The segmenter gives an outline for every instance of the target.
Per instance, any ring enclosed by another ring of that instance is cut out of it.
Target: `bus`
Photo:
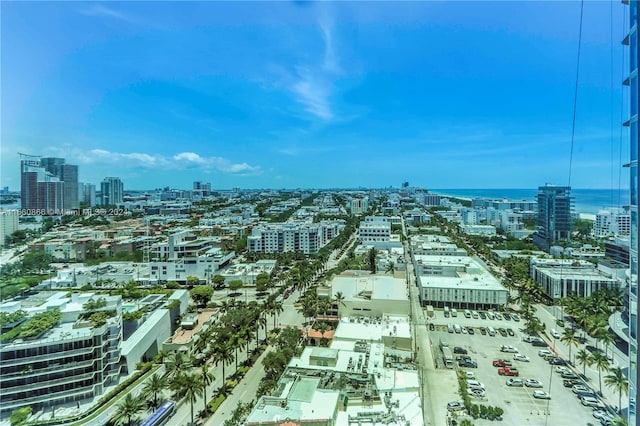
[[[443,347],[441,348],[443,355],[443,360],[446,367],[447,368],[454,368],[454,360],[453,355],[450,348],[448,347]]]
[[[175,411],[176,403],[173,401],[167,400],[162,403],[151,415],[140,424],[140,426],[162,426],[167,424],[170,418],[174,415]]]

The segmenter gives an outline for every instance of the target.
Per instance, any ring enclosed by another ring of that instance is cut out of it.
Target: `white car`
[[[549,356],[553,356],[554,354],[553,352],[547,349],[543,349],[538,351],[538,356],[543,357]]]
[[[465,371],[466,376],[468,380],[471,379],[471,380],[475,379],[475,373],[469,371]]]
[[[550,335],[551,334],[553,338],[558,339],[561,337],[560,334],[556,331],[558,330],[553,329],[550,331]]]
[[[501,314],[496,312],[494,315],[495,315],[495,319],[498,320],[502,320],[503,318]]]
[[[515,354],[513,358],[515,360],[525,362],[530,362],[530,360],[528,356],[521,354]]]
[[[571,370],[568,368],[564,366],[557,366],[555,370],[556,372],[561,374],[566,373],[571,373]]]
[[[482,383],[476,380],[467,380],[467,386],[469,387],[485,389],[485,385]]]
[[[452,401],[447,404],[447,408],[449,411],[453,411],[464,410],[465,408],[463,402],[457,401]]]
[[[522,387],[524,383],[523,383],[522,379],[512,378],[510,378],[506,380],[506,384],[507,386],[516,387]]]
[[[533,397],[539,399],[551,399],[550,394],[544,391],[538,390],[537,390],[533,392]]]
[[[582,405],[586,406],[595,407],[602,407],[602,405],[599,400],[593,397],[582,397],[581,400]]]
[[[518,349],[513,346],[509,345],[501,345],[501,352],[514,353],[518,353]]]
[[[479,397],[484,397],[485,395],[485,390],[483,389],[477,388],[473,388],[469,387],[468,386],[467,391],[469,395],[473,395]]]
[[[543,386],[542,382],[538,381],[540,380],[532,379],[526,379],[525,382],[525,386],[532,388],[542,388]]]

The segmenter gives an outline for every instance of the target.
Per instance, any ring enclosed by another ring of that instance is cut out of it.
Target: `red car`
[[[510,376],[519,376],[519,371],[515,368],[504,367],[500,367],[499,369],[498,367],[498,373],[499,375]]]
[[[498,359],[493,361],[493,366],[496,367],[508,367],[512,365],[513,364],[509,361],[507,361],[502,359]]]

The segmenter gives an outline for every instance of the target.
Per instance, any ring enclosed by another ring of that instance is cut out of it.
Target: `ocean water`
[[[578,213],[596,214],[600,210],[610,207],[620,207],[629,205],[630,199],[630,192],[628,188],[621,189],[572,189],[571,193],[574,198],[575,210]],[[463,198],[472,198],[477,197],[495,199],[531,200],[535,201],[537,197],[537,188],[530,189],[430,189],[429,192],[444,195],[456,196]]]

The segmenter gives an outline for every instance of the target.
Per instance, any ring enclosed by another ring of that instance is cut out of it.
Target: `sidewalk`
[[[563,329],[556,324],[556,317],[543,306],[536,305],[538,318],[546,325],[546,330],[556,329],[561,333]],[[618,394],[605,385],[604,378],[609,373],[603,370],[601,373],[602,381],[602,399],[609,405],[617,407],[618,401]],[[555,339],[544,336],[546,341],[549,343],[549,348],[554,351],[562,358],[568,359],[569,351],[569,347],[559,339]],[[585,344],[581,344],[571,347],[571,361],[576,372],[582,375],[583,371],[583,366],[574,362],[575,356],[579,350],[585,349],[586,345],[590,345],[595,346],[595,340],[587,335]],[[599,389],[598,370],[592,367],[586,366],[586,376],[589,380],[588,383],[597,393]],[[626,408],[627,401],[622,397],[622,409]],[[620,368],[625,366],[612,363],[612,367],[620,366]]]
[[[221,425],[227,420],[231,418],[233,412],[240,402],[246,403],[256,399],[256,393],[262,378],[266,375],[262,366],[262,362],[267,353],[274,350],[273,346],[268,346],[252,367],[219,407],[213,415],[206,421],[205,425],[216,426]]]

